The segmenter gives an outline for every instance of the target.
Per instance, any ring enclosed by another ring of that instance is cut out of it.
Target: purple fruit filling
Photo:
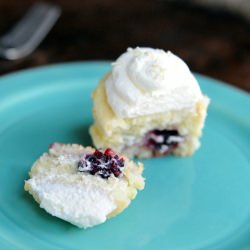
[[[145,139],[145,146],[151,149],[153,153],[154,156],[167,155],[172,153],[174,149],[176,149],[179,144],[179,143],[183,142],[184,138],[183,136],[180,136],[177,130],[152,130],[147,133]]]
[[[123,158],[118,156],[112,149],[108,148],[103,152],[99,150],[97,150],[92,154],[90,154],[84,155],[78,164],[78,171],[81,172],[87,172],[91,174],[92,175],[98,175],[103,178],[105,179],[109,178],[112,174],[116,177],[119,177],[122,173],[122,169],[124,166],[124,160]]]

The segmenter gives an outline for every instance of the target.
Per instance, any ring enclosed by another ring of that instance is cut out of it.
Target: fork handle
[[[0,51],[0,56],[10,60],[15,60],[24,57],[33,52],[46,36],[55,23],[59,17],[61,12],[60,8],[57,6],[45,3],[37,3],[31,7],[31,8],[21,20],[13,27],[11,31],[1,38],[0,42],[1,46]]]

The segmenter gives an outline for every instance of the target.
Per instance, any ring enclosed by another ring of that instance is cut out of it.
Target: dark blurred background
[[[173,1],[113,0],[60,0],[56,1],[48,1],[59,5],[62,9],[62,15],[58,22],[37,50],[27,58],[13,62],[0,60],[0,75],[17,70],[47,64],[83,60],[115,60],[127,47],[148,46],[172,51],[184,59],[190,67],[194,71],[223,80],[242,89],[250,91],[250,8],[248,0],[216,0],[191,0]],[[27,10],[35,1],[29,0],[0,0],[0,34],[4,34]]]

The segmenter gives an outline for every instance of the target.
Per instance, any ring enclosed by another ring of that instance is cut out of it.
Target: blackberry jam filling
[[[167,155],[171,154],[172,153],[174,149],[176,149],[179,144],[180,143],[184,140],[183,136],[180,136],[177,130],[152,130],[147,133],[145,139],[145,146],[151,149],[153,153],[154,156]]]
[[[91,174],[92,175],[98,175],[103,178],[105,179],[109,178],[112,174],[116,177],[119,177],[122,173],[122,169],[124,166],[124,160],[123,158],[118,156],[112,149],[108,148],[103,152],[99,150],[97,150],[92,154],[90,154],[84,155],[78,164],[78,171],[81,172],[87,172]]]

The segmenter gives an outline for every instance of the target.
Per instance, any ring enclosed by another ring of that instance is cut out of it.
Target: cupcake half
[[[108,147],[115,148],[117,152],[133,157],[145,158],[172,154],[183,156],[188,156],[193,154],[200,144],[199,140],[202,132],[209,102],[209,98],[203,95],[197,81],[183,60],[170,52],[166,52],[162,50],[149,48],[137,48],[133,49],[129,48],[126,52],[119,57],[116,62],[112,64],[112,69],[101,79],[99,84],[93,94],[93,111],[94,123],[89,130],[92,137],[94,145],[98,148],[104,148]]]
[[[88,228],[104,222],[124,210],[137,195],[137,190],[144,189],[144,178],[142,177],[143,165],[140,163],[136,164],[124,156],[118,155],[109,148],[103,151],[92,149],[94,148],[73,144],[65,144],[55,143],[50,146],[48,153],[44,153],[33,165],[29,174],[31,178],[25,182],[24,189],[29,192],[40,205],[45,210],[52,215],[69,222],[81,228]]]

